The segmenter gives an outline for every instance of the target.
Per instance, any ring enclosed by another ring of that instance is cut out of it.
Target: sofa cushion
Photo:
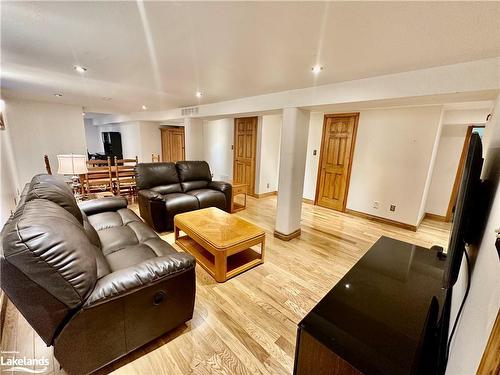
[[[162,194],[182,193],[181,183],[174,183],[176,184],[162,185],[153,187],[149,189],[149,190]]]
[[[146,260],[177,253],[177,251],[167,243],[159,238],[155,238],[145,242],[133,245],[127,246],[106,256],[106,259],[112,271],[113,272],[136,265]]]
[[[192,190],[199,189],[203,189],[208,187],[209,181],[203,180],[199,180],[195,181],[192,181],[184,182],[181,184],[183,192],[188,192]]]
[[[111,272],[129,267],[148,259],[177,253],[176,250],[167,243],[160,239],[152,229],[143,223],[141,219],[130,209],[125,208],[112,212],[105,212],[89,216],[88,220],[97,230],[103,254]]]
[[[135,172],[137,188],[138,190],[145,189],[150,189],[159,186],[169,186],[172,192],[180,192],[181,190],[180,183],[176,167],[174,163],[138,163]]]
[[[197,199],[193,196],[188,194],[182,193],[176,193],[172,194],[164,195],[164,200],[166,209],[169,215],[169,216],[173,217],[175,214],[194,210],[199,209],[199,203]]]
[[[83,217],[81,212],[71,190],[62,177],[44,174],[40,174],[33,177],[30,184],[29,190],[26,197],[26,202],[36,199],[46,199],[55,203],[63,208],[70,213],[82,224],[83,222]]]
[[[176,166],[183,191],[186,192],[190,190],[205,188],[212,179],[210,169],[208,163],[204,161],[180,161],[176,163]]]
[[[186,194],[196,197],[199,202],[200,209],[210,207],[216,207],[224,211],[226,207],[226,198],[224,194],[220,191],[213,190],[209,189],[197,189],[195,190],[191,190]]]
[[[20,207],[5,226],[2,232],[2,241],[5,260],[15,267],[46,291],[70,308],[77,308],[91,292],[97,279],[96,252],[99,251],[90,241],[82,226],[75,217],[62,207],[51,201],[44,199],[35,199]]]

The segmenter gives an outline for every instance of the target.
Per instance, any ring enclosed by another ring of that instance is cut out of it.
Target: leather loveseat
[[[213,181],[209,166],[205,161],[180,161],[176,163],[139,163],[136,168],[136,180],[138,192],[138,200],[141,217],[158,232],[172,230],[174,216],[180,213],[210,207],[217,207],[227,212],[231,211],[231,184],[219,181]]]
[[[47,345],[54,347],[54,355],[64,370],[71,374],[86,374],[100,368],[191,319],[194,307],[195,287],[194,258],[186,253],[180,253],[158,237],[154,231],[129,209],[125,198],[114,197],[84,202],[78,206],[69,188],[61,178],[47,175],[36,175],[25,189],[18,206],[2,230],[1,275],[1,286],[10,299]]]

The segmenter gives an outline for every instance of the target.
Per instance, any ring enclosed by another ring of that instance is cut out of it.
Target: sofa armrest
[[[116,211],[123,208],[126,208],[128,204],[127,199],[123,197],[107,197],[103,198],[84,201],[78,204],[79,208],[87,215],[91,215],[103,212],[110,211]]]
[[[135,292],[150,285],[170,278],[194,268],[196,263],[195,258],[187,253],[177,253],[146,260],[134,266],[119,270],[105,276],[98,280],[93,291],[85,302],[84,308],[88,308]]]
[[[143,189],[138,191],[138,195],[145,198],[149,200],[158,201],[163,201],[164,199],[163,195],[159,193],[152,190],[147,189]]]
[[[221,191],[225,195],[226,201],[226,211],[229,212],[231,211],[232,189],[232,185],[229,183],[221,181],[210,181],[208,185],[208,188],[215,190]]]

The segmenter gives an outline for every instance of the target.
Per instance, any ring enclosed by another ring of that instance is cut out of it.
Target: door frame
[[[233,174],[232,179],[234,183],[234,180],[236,165],[235,161],[236,157],[236,144],[237,122],[238,119],[249,119],[251,118],[256,120],[255,125],[256,123],[256,129],[255,136],[256,138],[254,144],[254,155],[255,159],[253,164],[253,193],[249,193],[247,194],[253,197],[257,197],[255,192],[256,176],[257,152],[257,147],[259,120],[259,116],[247,116],[243,117],[235,117],[233,123]]]
[[[445,222],[450,222],[452,218],[453,214],[453,208],[458,195],[458,193],[465,165],[465,163],[468,151],[468,148],[473,128],[485,128],[485,125],[469,125],[467,129],[465,138],[461,153],[460,159],[455,176],[455,178],[448,205],[445,217]]]
[[[327,118],[349,117],[355,117],[354,125],[353,129],[352,146],[350,151],[348,168],[347,171],[346,186],[343,203],[342,209],[341,213],[346,211],[347,200],[349,191],[352,166],[354,151],[356,143],[357,131],[359,120],[360,112],[350,112],[352,113],[329,114],[325,114],[324,116],[322,134],[319,153],[320,152],[317,175],[316,182],[316,190],[315,194],[314,205],[318,205],[319,195],[319,191],[321,170],[321,166],[324,158],[323,151],[323,147],[325,142],[326,130]]]

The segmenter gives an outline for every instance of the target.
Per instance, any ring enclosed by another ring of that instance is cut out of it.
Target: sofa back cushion
[[[72,191],[63,178],[59,176],[40,174],[33,177],[30,183],[25,202],[28,202],[35,199],[45,199],[53,202],[67,211],[77,219],[81,225],[83,222],[83,217]]]
[[[206,188],[208,184],[212,179],[210,169],[208,163],[204,161],[180,161],[176,163],[177,169],[183,192],[191,191],[190,190]]]
[[[20,206],[8,221],[2,231],[2,263],[1,284],[7,295],[12,296],[17,307],[47,343],[51,341],[60,324],[64,323],[75,309],[82,305],[93,289],[97,279],[96,258],[96,251],[100,251],[90,241],[81,223],[69,211],[57,204],[46,199],[34,199]],[[30,282],[22,285],[11,281],[23,277]],[[34,311],[31,305],[35,299],[39,305]],[[46,314],[47,319],[40,319],[37,313]]]
[[[136,167],[136,182],[138,190],[149,189],[159,192],[161,194],[166,194],[180,192],[182,191],[175,164],[173,163],[139,163]]]

